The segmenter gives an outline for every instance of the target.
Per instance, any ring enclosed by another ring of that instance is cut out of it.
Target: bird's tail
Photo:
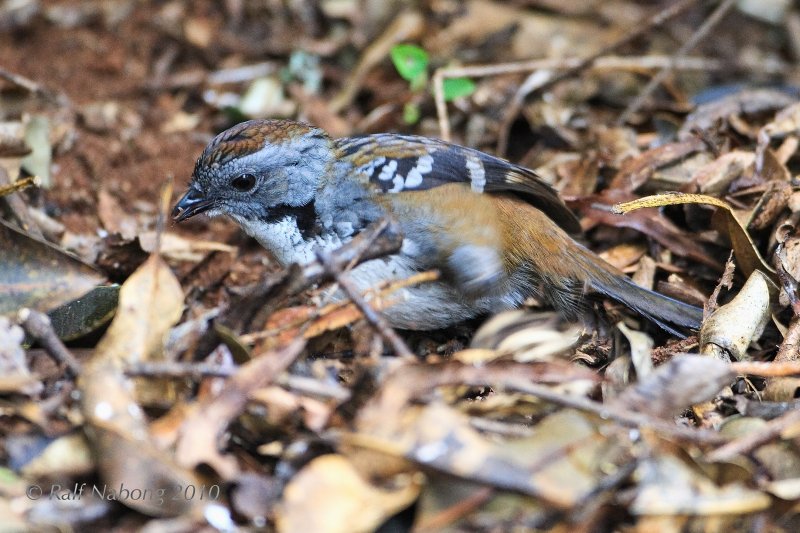
[[[655,323],[665,330],[675,335],[682,337],[686,336],[686,330],[699,330],[703,317],[703,309],[691,305],[641,287],[624,274],[609,272],[609,276],[603,276],[600,280],[594,279],[593,284],[594,290],[623,304]]]

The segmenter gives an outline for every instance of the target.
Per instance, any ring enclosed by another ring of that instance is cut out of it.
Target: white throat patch
[[[231,215],[247,234],[254,238],[264,247],[272,252],[281,264],[285,266],[292,263],[306,264],[315,259],[315,248],[330,250],[337,248],[343,244],[341,240],[335,233],[305,239],[302,234],[294,217],[289,215],[275,222],[247,219]]]

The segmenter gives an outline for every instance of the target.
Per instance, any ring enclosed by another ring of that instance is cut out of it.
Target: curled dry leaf
[[[671,418],[694,404],[706,401],[715,397],[721,389],[732,382],[736,376],[729,364],[712,357],[688,355],[678,355],[656,369],[651,375],[625,390],[615,401],[623,407],[663,418]]]
[[[731,207],[723,201],[710,196],[694,194],[671,193],[644,197],[636,200],[615,205],[612,210],[616,213],[625,214],[643,208],[685,204],[708,204],[719,208],[716,213],[722,216],[721,222],[723,230],[729,237],[739,266],[744,275],[749,276],[758,269],[774,282],[776,277],[775,272],[764,260],[747,232],[735,216]]]
[[[0,219],[0,249],[4,258],[0,264],[0,313],[9,313],[25,307],[29,307],[38,311],[46,312],[82,296],[105,281],[104,277],[90,266],[82,262],[51,243],[35,238],[19,230]]]
[[[155,516],[172,516],[187,512],[197,501],[175,500],[158,495],[174,494],[182,487],[198,482],[192,473],[177,466],[171,458],[155,447],[149,433],[146,417],[134,398],[131,382],[124,374],[124,364],[144,361],[162,349],[168,330],[180,317],[183,305],[183,295],[180,285],[168,267],[157,255],[153,255],[122,285],[118,312],[107,332],[98,344],[93,356],[86,364],[78,382],[86,424],[85,428],[104,483],[115,491],[110,497],[141,512]],[[123,487],[150,489],[151,498],[124,498]]]
[[[702,354],[715,355],[724,359],[732,358],[738,360],[746,359],[749,344],[758,338],[770,317],[770,281],[763,273],[757,271],[752,273],[739,293],[728,303],[722,306],[703,322],[700,334],[700,350]]]
[[[651,353],[654,343],[651,337],[644,333],[632,330],[623,323],[619,323],[617,327],[623,334],[629,342],[631,349],[631,360],[636,370],[637,377],[640,381],[648,377],[653,372],[653,365]]]
[[[392,489],[381,489],[371,484],[361,476],[354,466],[344,456],[331,454],[318,457],[305,466],[286,486],[282,502],[277,509],[276,529],[281,533],[353,533],[373,531],[391,516],[409,505],[417,498],[420,486],[415,474],[402,474],[392,477]]]
[[[579,338],[581,331],[577,325],[563,322],[555,313],[532,313],[518,310],[501,313],[491,318],[477,331],[471,343],[471,347],[476,349],[495,350],[496,356],[504,354],[512,354],[513,359],[520,362],[541,361],[551,360],[575,345]]]

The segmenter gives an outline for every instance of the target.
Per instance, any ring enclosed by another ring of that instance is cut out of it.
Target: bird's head
[[[172,213],[174,220],[181,221],[203,212],[211,216],[227,215],[237,220],[264,218],[275,208],[285,206],[297,207],[306,205],[313,200],[321,178],[328,170],[333,161],[332,141],[324,131],[302,123],[284,120],[252,120],[237,125],[217,135],[207,146],[197,161],[188,190],[175,206]]]

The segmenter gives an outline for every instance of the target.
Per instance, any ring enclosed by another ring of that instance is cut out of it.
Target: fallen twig
[[[340,266],[336,264],[330,253],[322,250],[317,250],[317,257],[324,267],[334,278],[353,303],[357,306],[367,320],[385,340],[391,344],[395,352],[399,357],[411,360],[416,360],[413,354],[405,343],[391,327],[383,316],[370,305],[360,293],[357,286],[346,276]]]
[[[195,380],[217,377],[228,378],[236,374],[240,367],[236,366],[223,366],[205,363],[193,363],[162,361],[141,362],[130,366],[126,369],[126,374],[130,376],[144,376],[158,378],[190,379]],[[289,375],[281,375],[275,383],[304,394],[344,401],[350,397],[349,391],[343,387],[330,383],[324,383],[309,377]]]
[[[585,69],[594,72],[621,70],[644,73],[672,66],[673,70],[686,71],[710,71],[733,70],[754,71],[772,74],[783,73],[793,67],[783,62],[767,63],[757,63],[746,60],[733,64],[715,58],[701,57],[686,57],[678,58],[662,55],[632,56],[620,56],[611,55],[599,57]],[[441,138],[450,141],[451,133],[443,89],[443,80],[447,78],[468,77],[475,78],[522,73],[543,70],[562,70],[573,69],[584,61],[580,58],[549,58],[515,62],[457,67],[444,67],[435,71],[432,80]]]
[[[687,54],[715,27],[735,4],[735,0],[724,0],[715,10],[684,44],[680,48],[675,55],[676,58],[684,57]],[[617,120],[617,124],[623,124],[636,112],[641,108],[653,92],[667,77],[673,71],[673,66],[669,65],[656,74],[634,100],[630,103]]]
[[[730,461],[740,456],[748,454],[757,448],[772,441],[774,439],[778,438],[785,429],[796,424],[800,423],[800,410],[794,410],[768,422],[756,431],[731,441],[715,450],[707,455],[706,459],[711,462],[723,462]]]
[[[28,308],[24,308],[18,312],[17,319],[20,326],[32,337],[40,344],[47,354],[51,356],[55,361],[66,366],[70,373],[74,376],[79,376],[81,369],[81,365],[58,337],[47,315]]]
[[[552,86],[585,70],[601,56],[611,52],[656,28],[683,12],[696,3],[696,0],[682,0],[660,11],[629,33],[591,55],[581,60],[578,64],[555,76],[548,76],[535,80],[531,76],[520,86],[505,113],[500,125],[496,150],[499,155],[504,155],[507,149],[509,132],[512,123],[520,111],[526,98],[537,92],[541,92]]]

